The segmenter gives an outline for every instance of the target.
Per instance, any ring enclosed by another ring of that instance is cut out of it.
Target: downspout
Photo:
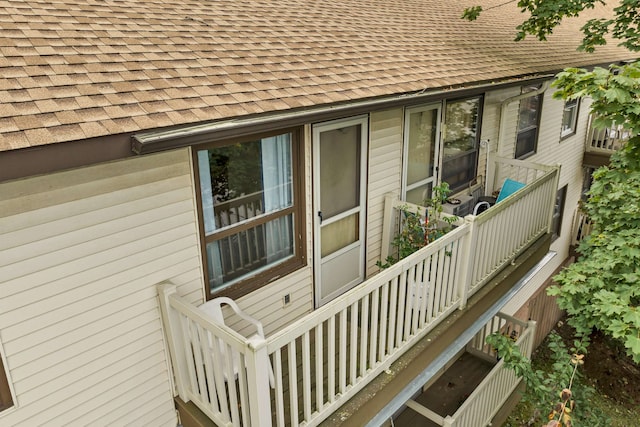
[[[513,102],[539,95],[545,92],[549,87],[551,80],[547,80],[542,83],[540,88],[534,91],[528,92],[507,98],[501,104],[499,119],[499,128],[498,139],[493,156],[488,146],[487,153],[487,164],[493,164],[494,156],[501,153],[504,137],[506,124],[505,123],[506,111],[509,105]],[[495,165],[491,170],[491,177],[489,177],[489,173],[487,173],[487,179],[485,187],[485,195],[490,195],[495,185],[494,178],[495,180]]]

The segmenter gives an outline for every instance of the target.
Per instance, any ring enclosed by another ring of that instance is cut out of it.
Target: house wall
[[[568,185],[562,222],[560,237],[551,244],[551,250],[558,254],[504,307],[503,311],[508,314],[514,314],[521,308],[563,263],[569,255],[573,217],[579,201],[582,185],[582,161],[589,111],[589,104],[587,100],[582,100],[579,111],[576,133],[564,139],[560,138],[562,114],[564,102],[552,98],[553,88],[545,91],[537,153],[526,160],[549,165],[560,164],[561,170],[558,188]],[[503,156],[513,157],[518,103],[514,102],[509,108],[509,123],[514,123],[505,134],[509,137],[504,146]]]
[[[183,149],[0,184],[0,333],[11,383],[16,397],[15,406],[0,413],[0,425],[125,425],[175,426],[177,421],[173,404],[169,363],[164,341],[155,284],[167,279],[178,285],[178,292],[191,302],[201,302],[203,297],[202,273],[195,215],[189,151]]]
[[[387,193],[395,193],[396,197],[400,194],[402,171],[403,133],[403,122],[404,110],[400,108],[390,110],[375,112],[370,115],[370,132],[368,186],[367,227],[367,266],[366,271],[367,277],[377,273],[380,269],[375,265],[381,256],[381,251],[384,209],[384,198]]]

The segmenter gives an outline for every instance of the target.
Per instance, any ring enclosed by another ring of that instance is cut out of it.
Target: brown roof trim
[[[15,150],[0,152],[0,182],[26,177],[51,173],[62,170],[71,169],[124,158],[134,155],[131,151],[131,134],[119,134],[109,136],[40,146]]]
[[[133,134],[132,149],[136,154],[144,154],[178,148],[221,139],[233,138],[311,123],[356,115],[389,108],[439,101],[446,98],[457,98],[482,94],[489,90],[542,81],[553,78],[556,73],[533,76],[522,76],[499,82],[479,82],[471,86],[465,86],[425,90],[419,92],[367,99],[348,103],[327,105],[310,108],[289,110],[285,112],[265,114],[166,129]]]

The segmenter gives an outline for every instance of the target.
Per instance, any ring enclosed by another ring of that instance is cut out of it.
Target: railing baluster
[[[347,368],[347,338],[346,339],[347,331],[347,313],[348,307],[345,307],[340,313],[339,336],[340,340],[339,343],[341,351],[338,352],[339,366],[339,392],[344,393],[346,388]]]
[[[275,385],[275,398],[276,420],[277,427],[284,427],[285,425],[284,394],[283,385],[283,376],[282,361],[281,348],[273,354]]]
[[[378,324],[382,322],[379,318],[379,301],[380,297],[379,288],[375,288],[371,297],[372,301],[371,306],[370,340],[369,353],[369,365],[371,368],[375,367],[377,361],[376,356],[378,340]]]
[[[390,310],[389,311],[389,324],[387,342],[388,350],[387,348],[386,354],[389,354],[395,347],[396,320],[396,316],[398,303],[398,297],[397,299],[399,283],[399,279],[396,275],[393,279],[391,283],[391,287],[390,291],[391,295],[389,299]]]
[[[309,331],[306,331],[302,337],[302,370],[303,404],[305,420],[308,420],[311,416],[311,374],[310,370],[311,356],[310,348]]]
[[[335,347],[336,339],[335,328],[336,330],[335,319],[335,315],[328,318],[327,337],[327,342],[328,346],[327,355],[328,369],[327,367],[328,387],[328,399],[329,403],[335,402],[336,386],[335,378],[336,374],[336,365],[335,361],[336,357],[336,351]]]
[[[357,362],[358,340],[358,322],[359,318],[358,311],[358,300],[351,305],[350,316],[350,336],[349,340],[350,344],[349,367],[349,385],[355,384],[357,375]]]
[[[362,305],[361,313],[360,328],[360,335],[361,339],[360,350],[360,377],[364,377],[367,367],[368,341],[370,331],[369,318],[369,295],[360,300]]]
[[[324,400],[323,391],[324,387],[323,356],[323,322],[320,322],[315,328],[315,355],[316,393],[316,407],[318,411],[321,411],[324,405]]]
[[[391,316],[388,315],[388,308],[390,307],[389,294],[389,282],[384,282],[384,283],[381,289],[381,304],[380,325],[379,336],[378,357],[378,361],[383,361],[387,352],[387,338],[389,323]]]
[[[292,340],[287,346],[288,352],[288,363],[289,385],[290,416],[290,422],[291,426],[295,426],[299,425],[298,402],[297,366],[296,340]]]

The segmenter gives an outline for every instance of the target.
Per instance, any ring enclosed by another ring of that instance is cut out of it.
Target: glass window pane
[[[359,213],[348,216],[328,225],[323,225],[321,232],[321,256],[325,256],[330,254],[358,240],[359,224]]]
[[[285,134],[278,136],[250,142],[198,151],[198,158],[202,201],[206,235],[209,235],[216,230],[243,222],[260,215],[277,211],[293,205],[291,135]]]
[[[228,286],[250,275],[254,275],[262,270],[288,259],[294,255],[293,238],[294,234],[293,225],[293,215],[291,214],[273,220],[241,231],[231,235],[206,244],[208,274],[211,292],[219,289]]]
[[[446,130],[443,147],[442,181],[447,182],[452,191],[460,190],[475,178],[477,174],[477,153],[479,112],[481,97],[447,103],[445,119]]]
[[[409,138],[408,145],[407,186],[433,176],[435,156],[435,149],[437,125],[437,109],[430,109],[432,110],[411,113],[409,116]]]
[[[415,188],[406,192],[406,196],[405,199],[407,202],[419,205],[423,205],[425,200],[431,198],[432,185],[431,183]]]
[[[444,139],[444,157],[447,158],[476,148],[476,136],[479,102],[478,98],[472,99],[447,103],[445,117],[446,133]]]
[[[320,157],[322,161],[320,165],[320,209],[325,220],[335,215],[360,205],[360,145],[360,139],[361,133],[360,124],[347,127],[320,133]]]

